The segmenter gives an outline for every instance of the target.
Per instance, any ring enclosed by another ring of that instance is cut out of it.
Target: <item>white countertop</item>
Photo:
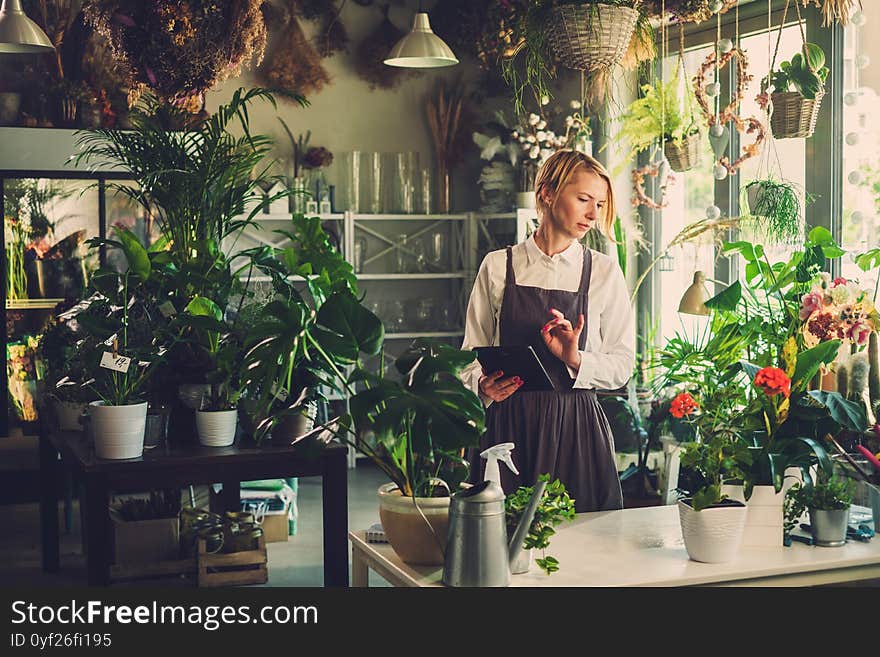
[[[868,542],[848,541],[844,547],[832,548],[810,546],[796,542],[791,547],[765,548],[741,548],[737,560],[722,564],[705,564],[689,560],[683,542],[676,505],[581,514],[573,521],[559,525],[546,553],[558,558],[560,570],[548,576],[534,564],[528,573],[512,577],[511,586],[680,586],[705,584],[724,585],[809,585],[880,578],[880,536]],[[413,586],[439,585],[443,568],[415,567],[401,563],[389,545],[363,542],[363,532],[351,532],[352,544],[367,552],[368,564],[388,579],[388,573],[400,580],[391,583]]]

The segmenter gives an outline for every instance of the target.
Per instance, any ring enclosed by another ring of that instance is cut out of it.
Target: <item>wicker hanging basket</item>
[[[664,154],[669,163],[672,170],[676,172],[684,172],[689,170],[699,164],[701,157],[701,133],[695,133],[686,136],[681,142],[667,141],[664,145]]]
[[[814,131],[824,92],[823,90],[819,90],[814,99],[806,99],[797,92],[771,93],[772,112],[770,121],[773,137],[777,139],[811,137]]]
[[[551,10],[547,22],[547,36],[554,52],[562,65],[568,68],[591,72],[612,67],[620,61],[627,50],[635,28],[639,12],[629,7],[590,3],[582,5],[562,5]]]

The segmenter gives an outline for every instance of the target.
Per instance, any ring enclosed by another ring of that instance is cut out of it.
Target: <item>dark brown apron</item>
[[[512,264],[512,250],[508,246],[505,285],[499,320],[501,346],[532,345],[556,386],[556,391],[518,391],[502,402],[494,402],[486,409],[487,429],[482,438],[480,450],[470,450],[471,481],[483,480],[485,463],[478,453],[493,445],[505,442],[515,442],[512,458],[520,474],[515,476],[504,464],[500,465],[502,487],[507,495],[522,485],[534,485],[539,474],[549,473],[552,480],[559,478],[574,499],[577,512],[621,509],[622,495],[614,455],[614,444],[610,426],[599,404],[594,390],[573,388],[573,381],[564,363],[549,352],[540,334],[541,328],[552,318],[548,310],[555,307],[575,326],[579,313],[584,315],[586,323],[579,339],[579,349],[585,350],[588,325],[591,319],[588,313],[592,258],[589,249],[585,249],[583,271],[579,289],[573,292],[517,285]]]

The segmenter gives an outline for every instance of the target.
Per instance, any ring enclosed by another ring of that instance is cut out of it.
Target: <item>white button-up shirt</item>
[[[579,369],[568,368],[576,388],[616,389],[626,384],[633,372],[635,363],[635,345],[634,314],[624,276],[617,262],[606,254],[592,250],[592,265],[586,326],[586,348],[581,351],[581,363]],[[468,305],[462,350],[469,350],[478,346],[498,346],[500,342],[499,317],[503,299],[506,270],[506,249],[501,249],[487,254],[482,263],[474,284]],[[561,253],[548,257],[535,243],[534,234],[524,242],[512,247],[512,263],[517,285],[572,291],[579,288],[584,263],[583,248],[576,240]],[[480,393],[478,383],[482,370],[476,359],[462,371],[462,382],[480,396],[487,407],[492,401]],[[546,321],[553,319],[548,308]],[[578,318],[569,317],[574,326]]]

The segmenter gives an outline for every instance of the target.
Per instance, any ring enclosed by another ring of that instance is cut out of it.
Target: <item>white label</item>
[[[174,306],[170,301],[165,301],[167,302],[162,303],[158,308],[162,315],[167,318],[176,315],[176,310]]]
[[[115,358],[111,352],[104,352],[101,359],[100,366],[107,369],[124,373],[128,371],[131,362],[131,358],[120,355],[115,356]]]

